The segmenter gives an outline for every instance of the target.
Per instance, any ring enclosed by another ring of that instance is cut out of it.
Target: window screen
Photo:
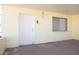
[[[53,24],[53,30],[54,32],[59,31],[67,31],[67,18],[54,17],[53,18],[53,22],[52,20]]]

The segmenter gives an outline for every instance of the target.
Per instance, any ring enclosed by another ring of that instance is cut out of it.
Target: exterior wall
[[[25,8],[18,7],[9,5],[3,5],[3,9],[4,15],[3,13],[3,18],[2,23],[3,21],[2,25],[3,29],[3,34],[7,39],[6,38],[7,42],[7,48],[9,48],[19,46],[19,27],[18,29],[19,25],[19,14],[22,13],[30,14],[35,16],[35,23],[37,19],[39,22],[39,24],[35,24],[35,30],[36,38],[34,43],[36,44],[40,43],[51,42],[65,40],[72,39],[71,32],[71,23],[70,16],[69,15],[59,14],[61,13],[50,12],[44,11],[45,15],[44,13],[44,17],[43,19],[41,12],[42,14],[42,10],[37,10]],[[68,18],[68,31],[66,32],[52,32],[52,16],[61,17],[63,17]]]

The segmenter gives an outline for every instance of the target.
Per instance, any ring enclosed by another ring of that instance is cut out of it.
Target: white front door
[[[20,41],[20,45],[24,45],[33,44],[35,39],[35,36],[34,27],[35,29],[34,24],[34,18],[35,20],[34,16],[25,14],[20,14],[20,27],[19,25],[20,29],[20,31],[19,35],[20,33],[19,37]]]

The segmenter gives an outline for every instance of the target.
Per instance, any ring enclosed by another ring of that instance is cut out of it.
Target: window
[[[53,30],[54,32],[58,32],[59,30],[59,32],[63,31],[67,31],[67,18],[54,17],[52,18],[53,22],[52,20],[53,24]]]

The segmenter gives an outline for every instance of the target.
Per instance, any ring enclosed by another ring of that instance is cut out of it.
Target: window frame
[[[67,32],[68,30],[68,19],[63,17],[54,17],[53,15],[52,20],[52,27],[53,25],[52,30],[54,32]],[[55,23],[54,25],[54,20],[57,20],[55,19],[59,19],[60,22],[61,19],[65,20],[65,30],[62,30],[58,29],[60,30],[55,30],[54,27]]]

